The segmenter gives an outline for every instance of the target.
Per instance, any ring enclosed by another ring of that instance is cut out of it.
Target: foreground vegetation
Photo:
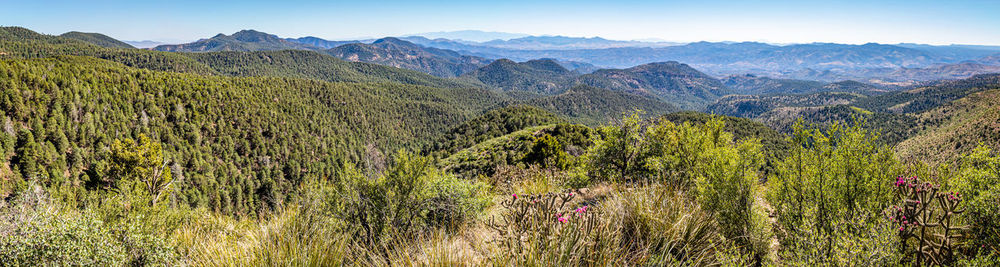
[[[400,150],[389,161],[376,154],[364,155],[363,164],[341,163],[330,177],[303,182],[285,205],[254,218],[240,218],[190,206],[177,197],[184,192],[164,163],[167,156],[159,142],[145,137],[114,139],[103,162],[110,184],[85,190],[66,190],[66,185],[28,181],[3,202],[0,225],[0,258],[13,265],[58,264],[131,265],[187,264],[196,265],[447,265],[458,264],[493,265],[861,265],[936,264],[993,265],[1000,263],[997,202],[1000,198],[1000,156],[983,147],[965,157],[960,165],[933,167],[900,163],[889,148],[876,142],[877,135],[857,126],[836,125],[819,130],[799,125],[789,140],[792,148],[767,172],[762,171],[767,159],[758,138],[734,138],[721,119],[676,124],[666,119],[645,119],[636,112],[612,124],[581,133],[588,137],[583,153],[569,154],[552,131],[533,137],[524,154],[487,174],[470,177],[442,170],[437,160]]]

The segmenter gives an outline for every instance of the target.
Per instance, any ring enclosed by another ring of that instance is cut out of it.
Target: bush
[[[949,181],[963,199],[961,208],[965,210],[963,216],[971,226],[972,234],[971,244],[974,248],[979,246],[1000,255],[1000,213],[1000,164],[1000,156],[990,155],[990,150],[984,147],[979,147],[963,159],[957,177]]]
[[[754,256],[757,261],[761,260],[768,254],[771,237],[770,232],[770,227],[763,212],[754,208],[757,200],[758,184],[759,177],[756,172],[763,164],[762,155],[759,150],[760,144],[754,140],[742,142],[737,146],[725,146],[712,149],[706,153],[710,160],[697,170],[697,195],[703,207],[710,211],[718,222],[722,233]]]
[[[877,136],[858,126],[846,127],[835,124],[824,131],[813,129],[805,129],[800,121],[795,127],[795,132],[791,138],[793,147],[788,157],[778,164],[773,175],[768,179],[767,194],[768,200],[777,212],[778,226],[783,230],[782,243],[787,246],[809,236],[822,236],[832,239],[814,244],[827,246],[818,250],[826,251],[825,257],[816,260],[829,260],[833,253],[833,240],[840,235],[859,234],[855,232],[843,232],[843,230],[868,231],[860,228],[844,228],[839,225],[857,217],[877,218],[892,200],[892,183],[901,171],[900,165],[894,158],[889,147],[877,144]]]
[[[19,265],[119,265],[162,265],[177,261],[176,255],[166,239],[157,234],[141,228],[142,224],[136,221],[112,223],[102,220],[100,216],[90,211],[64,210],[57,203],[52,203],[40,187],[31,186],[32,190],[22,193],[14,205],[4,208],[0,217],[0,258],[4,259],[4,264]]]
[[[435,173],[426,186],[425,191],[427,213],[425,218],[430,226],[440,226],[444,225],[454,227],[475,219],[492,201],[486,194],[489,190],[486,184],[479,182],[472,182],[459,179],[453,175],[441,173]]]
[[[611,125],[599,128],[595,137],[594,145],[589,148],[587,157],[590,161],[587,165],[592,167],[593,176],[613,181],[629,181],[644,178],[650,173],[644,164],[648,154],[645,144],[645,129],[647,125],[641,118],[642,112],[636,111]]]
[[[569,163],[568,156],[563,147],[556,138],[549,134],[545,134],[540,137],[537,137],[534,141],[529,152],[525,155],[524,160],[526,163],[533,164],[538,164],[547,168],[554,168],[563,169],[567,167]]]
[[[393,166],[380,175],[370,177],[361,174],[351,167],[345,168],[340,179],[338,198],[330,200],[336,203],[336,215],[346,223],[355,239],[375,245],[387,246],[383,237],[391,233],[398,233],[404,236],[418,234],[429,227],[444,225],[458,225],[478,214],[487,205],[482,194],[485,190],[485,185],[458,179],[436,169],[429,158],[416,156],[400,151],[395,158]]]

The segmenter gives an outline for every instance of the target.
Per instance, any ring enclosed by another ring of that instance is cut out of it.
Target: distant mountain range
[[[587,49],[619,48],[620,47],[659,47],[679,45],[679,43],[657,42],[623,41],[610,40],[598,37],[587,38],[583,37],[549,36],[528,36],[507,40],[494,40],[486,42],[482,42],[475,45],[504,49],[527,50],[564,50]]]
[[[309,37],[293,38],[285,38],[285,40],[298,43],[314,46],[315,47],[328,49],[347,44],[356,43],[362,43],[363,41],[354,40],[342,41],[333,41],[322,39],[317,37],[307,36]]]
[[[431,38],[416,36],[393,38],[393,47],[374,44],[388,39],[331,41],[316,37],[309,37],[281,39],[276,36],[251,30],[245,30],[229,36],[221,34],[214,37],[187,44],[157,46],[155,50],[192,52],[281,50],[290,49],[323,51],[346,60],[381,64],[420,71],[443,77],[456,77],[483,66],[496,59],[505,58],[520,62],[545,58],[552,59],[569,69],[585,74],[604,68],[626,68],[649,63],[673,61],[682,62],[709,75],[723,77],[749,73],[778,79],[809,80],[828,82],[855,80],[886,87],[901,87],[917,85],[925,81],[966,78],[972,75],[997,72],[1000,65],[1000,47],[959,45],[939,46],[912,44],[885,45],[872,43],[861,45],[823,43],[780,45],[752,42],[700,42],[681,45],[665,42],[617,41],[597,37],[589,38],[557,36],[525,36],[479,42],[459,39]],[[515,37],[519,35],[470,31],[427,34],[432,37],[483,36]],[[809,91],[802,88],[795,88],[800,91]]]
[[[153,48],[157,46],[163,45],[168,43],[166,43],[148,40],[136,41],[132,41],[125,40],[121,41],[124,42],[128,44],[137,48]]]
[[[560,94],[577,85],[584,85],[654,98],[682,109],[701,110],[723,96],[731,94],[750,95],[807,94],[827,92],[842,92],[872,95],[943,79],[960,79],[979,74],[1000,73],[1000,57],[999,48],[979,46],[936,46],[909,44],[892,45],[876,44],[852,45],[824,43],[786,45],[782,46],[754,42],[732,43],[701,42],[682,45],[659,43],[556,36],[530,36],[481,42],[415,36],[400,38],[389,37],[373,40],[331,41],[316,37],[286,38],[252,30],[244,30],[230,35],[222,34],[188,44],[156,46],[153,50],[182,52],[308,50],[355,62],[371,63],[417,71],[445,78],[458,78],[457,83],[483,86],[511,93],[517,99],[529,99]],[[64,36],[107,47],[133,47],[104,35],[72,32]],[[602,69],[598,66],[627,67]]]
[[[442,38],[444,39],[459,40],[473,42],[484,42],[498,40],[506,40],[530,36],[527,34],[517,33],[497,32],[473,30],[462,30],[460,31],[454,31],[432,32],[414,34],[409,36],[419,36],[434,39]]]

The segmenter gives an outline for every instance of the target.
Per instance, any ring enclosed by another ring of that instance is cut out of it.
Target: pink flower
[[[559,216],[558,221],[562,223],[565,223],[569,220],[565,217],[560,217]]]
[[[517,197],[517,194],[515,193],[516,194],[512,194],[512,196],[516,201]]]
[[[904,231],[904,227],[902,226],[900,226],[899,231]]]

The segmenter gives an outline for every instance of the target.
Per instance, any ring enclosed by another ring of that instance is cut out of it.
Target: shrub
[[[127,256],[123,247],[114,245],[117,241],[111,230],[96,218],[72,211],[66,212],[60,211],[49,202],[40,187],[28,192],[24,192],[12,206],[4,208],[0,217],[0,258],[4,260],[4,265],[25,266],[50,264],[55,265],[79,264],[84,265],[111,265],[126,261]]]
[[[767,254],[770,236],[766,234],[767,224],[760,225],[762,215],[753,209],[757,199],[758,177],[756,172],[763,163],[759,149],[759,143],[749,142],[741,142],[738,147],[721,147],[713,149],[707,153],[711,160],[698,170],[697,191],[698,198],[706,209],[711,212],[718,222],[722,233],[759,258]],[[755,236],[761,234],[765,236]]]
[[[650,171],[645,167],[645,159],[649,156],[644,145],[646,123],[641,119],[642,111],[636,111],[608,126],[598,128],[595,137],[594,145],[588,150],[589,165],[593,167],[592,171],[594,176],[614,181],[628,181],[646,177]]]
[[[524,162],[531,164],[539,164],[544,167],[549,168],[557,168],[562,169],[566,168],[569,163],[568,156],[563,147],[556,138],[549,134],[544,134],[534,140],[530,150],[524,157]]]
[[[457,225],[479,213],[486,206],[485,197],[481,194],[486,190],[485,185],[458,179],[437,170],[431,162],[431,158],[415,156],[401,151],[396,157],[392,166],[380,175],[369,177],[361,174],[351,167],[346,167],[340,177],[338,198],[333,199],[336,216],[344,220],[354,238],[373,245],[385,246],[389,244],[382,238],[391,233],[399,233],[401,237],[417,234],[429,227],[440,225]]]
[[[991,156],[989,150],[984,147],[979,147],[963,159],[957,176],[949,181],[954,188],[964,200],[961,206],[965,211],[963,216],[971,227],[972,241],[970,245],[986,249],[1000,255],[1000,214],[1000,165],[1000,156]]]
[[[51,203],[44,190],[37,186],[31,186],[31,190],[23,193],[12,206],[4,208],[0,214],[0,256],[4,260],[4,264],[21,265],[163,265],[177,260],[174,250],[162,236],[147,229],[142,229],[141,218],[132,217],[130,222],[107,222],[99,215],[89,210],[79,211],[72,209],[64,210],[56,203]]]
[[[824,131],[805,129],[800,121],[795,127],[795,132],[791,138],[793,147],[788,157],[778,164],[773,175],[768,179],[767,194],[768,200],[777,212],[777,220],[782,232],[783,244],[787,246],[806,238],[820,236],[830,239],[823,242],[812,242],[825,247],[816,249],[826,251],[822,260],[832,258],[834,241],[839,235],[858,234],[842,230],[867,231],[860,228],[839,227],[843,223],[857,217],[875,218],[887,207],[892,199],[892,182],[900,171],[900,165],[894,158],[889,148],[877,143],[877,135],[870,133],[859,126],[845,127],[835,124]]]
[[[475,219],[492,201],[486,194],[489,190],[486,184],[479,182],[471,182],[457,178],[453,175],[438,172],[434,174],[425,187],[426,215],[427,222],[431,226],[438,226],[445,225],[454,227]]]

